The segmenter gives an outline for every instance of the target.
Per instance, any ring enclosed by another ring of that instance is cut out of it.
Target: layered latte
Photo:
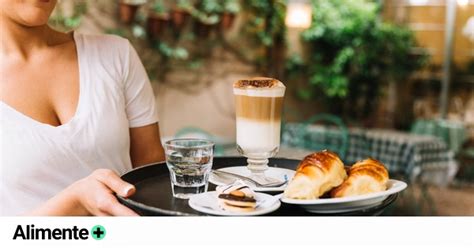
[[[236,138],[239,151],[247,157],[258,158],[266,158],[274,156],[279,149],[280,141],[281,116],[284,94],[286,89],[283,83],[275,79],[269,78],[253,78],[238,81],[234,83],[233,90],[235,96],[236,112],[236,128],[237,133]]]

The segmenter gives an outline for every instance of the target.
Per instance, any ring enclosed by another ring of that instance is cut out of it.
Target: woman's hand
[[[121,179],[116,173],[111,170],[105,169],[98,169],[88,176],[74,183],[34,211],[29,214],[36,215],[77,215],[122,216],[136,216],[137,214],[118,202],[114,195],[114,193],[123,197],[130,197],[135,191],[135,187]]]
[[[128,197],[135,193],[135,187],[132,185],[122,180],[114,171],[106,169],[98,169],[89,176],[78,181],[72,185],[72,189],[76,195],[79,204],[87,213],[92,215],[107,216],[111,215],[116,216],[126,216],[137,215],[136,213],[118,202],[114,194],[115,193],[120,196],[124,197]]]

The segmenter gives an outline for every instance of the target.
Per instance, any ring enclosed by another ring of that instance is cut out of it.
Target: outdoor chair
[[[337,153],[342,160],[345,161],[349,143],[349,133],[348,129],[341,119],[337,116],[325,113],[317,114],[311,117],[303,123],[303,126],[300,130],[299,136],[302,143],[301,145],[306,149],[317,151],[326,149]],[[321,125],[323,128],[319,130],[317,129],[313,129],[313,124]]]
[[[455,155],[459,155],[466,137],[465,136],[466,132],[462,123],[440,119],[435,119],[427,120],[421,119],[416,121],[412,126],[410,132],[414,134],[423,135],[428,135],[436,137],[442,140]],[[411,193],[415,203],[415,213],[418,215],[422,214],[422,209],[429,209],[428,215],[436,215],[436,208],[433,197],[428,189],[428,185],[419,179],[420,193],[419,199],[417,199],[413,192],[408,191],[407,193]],[[421,178],[422,175],[418,176]]]
[[[464,126],[461,122],[452,121],[440,119],[435,119],[427,120],[421,119],[415,121],[411,128],[410,132],[414,134],[427,135],[437,137],[443,140],[449,148],[451,150],[457,155],[460,151],[462,146],[466,139],[466,130]]]
[[[462,148],[462,149],[458,155],[458,158],[460,163],[460,167],[458,172],[456,176],[457,179],[462,181],[473,182],[474,180],[474,139],[468,139],[464,144]]]

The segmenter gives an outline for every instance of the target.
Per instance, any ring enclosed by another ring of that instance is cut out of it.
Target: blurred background
[[[49,24],[59,30],[95,34],[107,33],[128,38],[139,54],[153,84],[159,110],[162,139],[187,136],[205,137],[217,141],[217,155],[235,155],[235,116],[231,83],[239,79],[260,76],[279,78],[287,86],[282,133],[282,147],[278,156],[301,159],[311,151],[327,148],[337,151],[346,164],[371,156],[385,163],[394,177],[399,177],[410,183],[409,190],[405,191],[389,214],[406,215],[474,215],[474,0],[201,0],[82,0],[61,0],[54,12]]]

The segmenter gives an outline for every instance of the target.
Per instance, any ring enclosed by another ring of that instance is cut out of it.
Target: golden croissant
[[[284,197],[295,199],[316,199],[333,188],[341,184],[347,176],[343,163],[335,153],[325,150],[324,151],[313,153],[304,158],[297,167],[295,175],[290,182],[284,192]]]
[[[386,184],[389,178],[388,172],[382,163],[374,159],[369,158],[365,160],[358,162],[351,167],[349,171],[349,175],[347,179],[339,186],[331,191],[331,197],[340,197],[361,195],[370,193],[383,191],[386,190]]]

